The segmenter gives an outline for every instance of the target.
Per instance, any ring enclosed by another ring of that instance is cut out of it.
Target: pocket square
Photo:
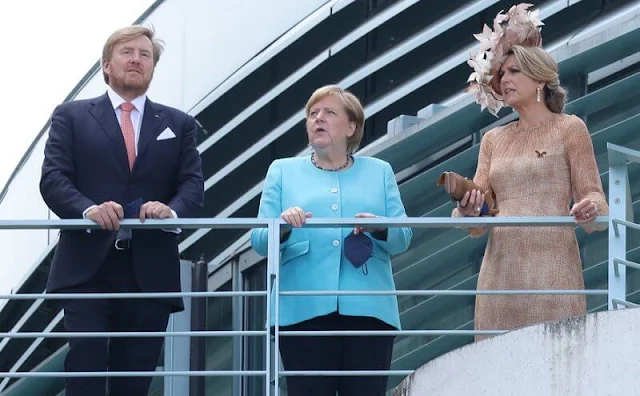
[[[156,140],[163,140],[172,139],[176,137],[175,133],[168,127],[163,131],[163,132],[158,135]]]

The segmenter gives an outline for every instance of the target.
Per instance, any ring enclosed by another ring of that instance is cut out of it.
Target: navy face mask
[[[140,209],[143,203],[143,198],[139,198],[125,205],[124,210],[124,218],[137,218],[139,217]]]
[[[363,233],[356,234],[350,233],[344,240],[344,253],[348,260],[357,268],[363,267],[362,268],[364,275],[368,274],[368,270],[366,264],[367,260],[372,256],[373,250],[373,242],[368,236]]]

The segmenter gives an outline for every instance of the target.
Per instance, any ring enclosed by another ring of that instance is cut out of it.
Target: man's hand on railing
[[[89,209],[86,213],[85,217],[99,224],[102,229],[111,230],[118,230],[120,225],[120,220],[124,220],[124,211],[121,205],[112,201],[108,201]]]
[[[175,212],[168,206],[162,202],[154,201],[148,201],[141,205],[139,213],[139,218],[141,222],[144,222],[146,218],[153,219],[167,219],[176,218]]]

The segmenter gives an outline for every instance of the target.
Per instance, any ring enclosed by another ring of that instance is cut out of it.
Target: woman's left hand
[[[586,198],[573,205],[569,213],[571,215],[575,217],[577,223],[580,224],[588,223],[594,221],[597,215],[597,208],[595,204],[590,199]]]
[[[377,227],[370,227],[368,228],[355,226],[354,229],[353,234],[357,234],[361,232],[367,232],[372,233],[377,232],[381,232],[385,230],[385,228]],[[376,218],[379,216],[373,215],[375,214],[364,212],[366,213],[358,213],[354,216],[357,218]]]

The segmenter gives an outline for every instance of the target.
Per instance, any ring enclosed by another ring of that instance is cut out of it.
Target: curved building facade
[[[496,118],[481,110],[464,91],[470,70],[465,61],[477,46],[472,34],[513,3],[495,0],[366,0],[282,0],[263,2],[252,0],[157,0],[139,22],[153,27],[167,44],[148,94],[152,100],[181,109],[196,117],[206,190],[203,217],[255,217],[266,170],[272,159],[307,154],[303,107],[314,88],[334,82],[354,92],[365,106],[366,124],[361,154],[380,157],[393,165],[408,216],[449,216],[452,207],[444,192],[434,186],[438,174],[446,169],[472,176],[482,132],[515,119],[507,109]],[[638,149],[640,142],[633,132],[640,124],[640,52],[636,44],[640,38],[640,1],[616,0],[546,0],[535,3],[545,24],[542,30],[545,46],[560,63],[561,81],[570,91],[567,112],[581,116],[588,123],[606,191],[607,185],[606,141]],[[486,239],[469,239],[461,229],[419,229],[409,251],[393,259],[397,289],[474,289]],[[248,230],[224,230],[185,231],[179,249],[184,260],[198,260],[203,255],[208,264],[208,290],[265,290],[265,261],[250,250]],[[0,291],[16,293],[43,293],[50,261],[57,239],[57,230],[3,231],[0,243],[4,276],[0,280]],[[44,127],[1,194],[0,219],[55,219],[40,197],[38,184],[48,126]],[[403,329],[473,329],[474,297],[405,297],[399,299]],[[0,341],[0,371],[61,371],[65,340],[4,339]],[[256,337],[211,337],[206,340],[206,370],[264,370],[264,339]],[[265,322],[265,298],[211,298],[207,305],[207,330],[262,330]],[[53,301],[1,301],[0,331],[62,331],[62,313]],[[445,352],[472,341],[470,336],[403,336],[396,339],[392,369],[413,370]],[[607,233],[589,235],[578,231],[587,288],[606,287]],[[0,380],[0,395],[62,395],[63,382],[57,378]],[[264,380],[257,378],[207,377],[206,392],[211,395],[264,395]],[[100,95],[106,90],[99,65],[93,67],[66,100],[81,99]],[[606,299],[596,296],[587,298],[590,311],[606,309]],[[629,278],[629,290],[638,290],[639,280],[633,272]],[[152,394],[163,394],[163,380],[154,381]],[[393,376],[388,384],[395,387],[403,378]],[[628,299],[640,299],[634,291]]]

